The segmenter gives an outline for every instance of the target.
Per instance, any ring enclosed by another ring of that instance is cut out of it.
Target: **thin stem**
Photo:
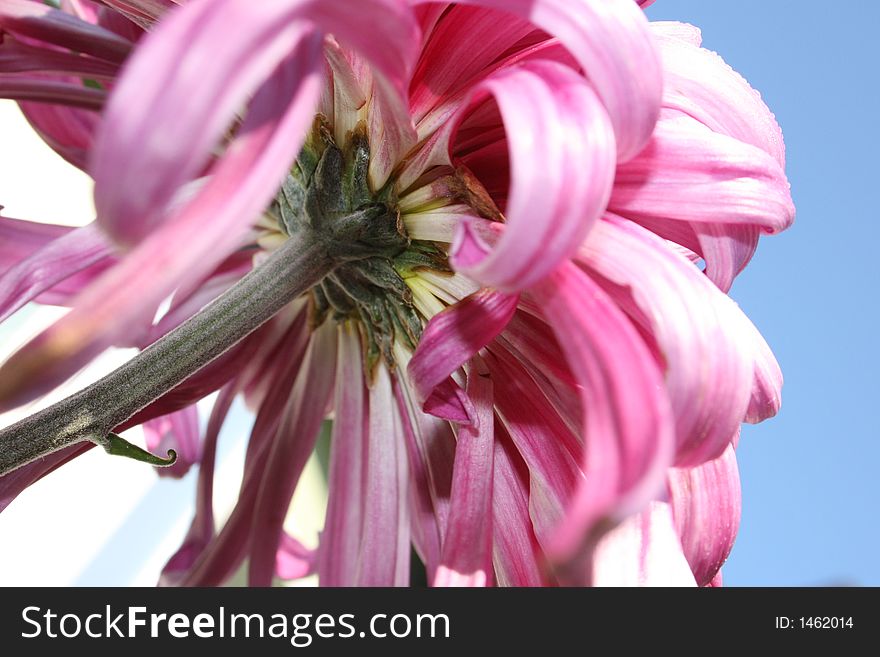
[[[225,293],[188,320],[167,334],[116,370],[79,392],[0,431],[0,476],[39,458],[73,444],[89,440],[108,448],[113,429],[229,349],[265,322],[290,301],[308,290],[334,268],[334,261],[328,254],[330,244],[313,231],[303,230],[292,236],[263,263],[247,274]]]

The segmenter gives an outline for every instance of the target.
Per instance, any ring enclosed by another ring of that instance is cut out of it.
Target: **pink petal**
[[[314,573],[316,558],[315,551],[305,547],[301,542],[291,536],[286,532],[282,532],[280,544],[276,555],[275,574],[283,580],[296,580]]]
[[[612,130],[606,112],[588,84],[571,69],[559,63],[534,61],[496,73],[477,87],[465,107],[476,106],[491,94],[503,118],[508,143],[511,181],[507,204],[507,228],[490,254],[479,262],[463,257],[464,253],[454,246],[451,259],[456,268],[485,285],[508,291],[523,289],[543,278],[575,250],[605,207],[612,182],[615,160]]]
[[[535,587],[545,585],[547,580],[539,557],[542,551],[534,534],[529,513],[529,473],[506,434],[504,428],[496,426],[496,436],[493,463],[493,559],[497,583],[501,586],[521,586]]]
[[[754,361],[749,339],[742,329],[745,318],[740,309],[721,292],[688,260],[670,249],[665,241],[634,223],[606,214],[606,219],[598,224],[585,242],[579,255],[586,266],[599,275],[597,280],[622,309],[658,343],[666,369],[666,386],[675,416],[677,440],[676,464],[691,465],[720,456],[740,423],[747,407],[752,387]]]
[[[476,411],[475,424],[463,427],[458,431],[448,523],[442,549],[441,562],[433,582],[434,586],[487,586],[492,580],[492,501],[493,479],[494,427],[492,382],[488,374],[478,370],[479,366],[473,364],[468,373],[467,393]]]
[[[524,366],[504,350],[492,345],[486,363],[492,373],[495,395],[494,401],[498,417],[529,471],[529,508],[535,535],[542,546],[551,548],[560,523],[564,522],[566,509],[583,479],[579,464],[582,446],[572,428],[567,426],[544,392],[526,372]]]
[[[615,522],[638,510],[661,489],[666,469],[672,462],[674,442],[673,418],[663,386],[662,376],[653,357],[633,326],[612,301],[592,280],[572,264],[565,264],[536,290],[536,295],[580,385],[584,411],[584,452],[582,468],[585,476],[571,504],[567,520],[561,525],[552,552],[560,557],[571,554],[597,538],[605,519]]]
[[[402,418],[402,428],[406,443],[410,475],[411,505],[411,531],[413,543],[425,566],[428,581],[433,581],[440,562],[441,546],[448,522],[455,450],[455,440],[450,423],[422,412],[414,391],[406,378],[396,377],[393,381],[395,396]],[[408,356],[404,353],[397,353],[400,371],[406,371]]]
[[[663,502],[651,502],[645,510],[629,518],[607,534],[597,545],[593,569],[593,583],[597,586],[682,586],[695,586],[695,581],[683,553],[673,521],[670,505]]]
[[[682,244],[699,252],[707,262],[707,272],[723,291],[752,254],[758,229],[766,233],[776,233],[788,227],[794,219],[794,210],[785,174],[776,161],[762,150],[725,135],[714,133],[696,120],[677,113],[660,121],[648,147],[634,159],[618,167],[613,193],[607,209],[650,227],[663,237],[675,238],[666,228],[677,222],[689,222],[699,245]]]
[[[54,286],[75,274],[110,257],[114,249],[106,238],[94,223],[84,227],[76,229],[52,241],[0,274],[0,320],[1,322],[23,306]]]
[[[314,447],[332,393],[337,353],[337,338],[335,327],[326,325],[314,333],[301,370],[291,391],[281,421],[270,446],[255,501],[252,518],[248,580],[251,586],[269,586],[275,571],[275,560],[290,502],[303,469]]]
[[[337,362],[333,431],[330,446],[330,459],[328,477],[328,504],[320,544],[318,562],[319,581],[321,586],[351,586],[355,584],[365,510],[363,504],[367,471],[366,455],[368,435],[367,398],[364,381],[360,337],[356,329],[350,324],[342,324],[339,331],[339,352]]]
[[[744,418],[744,422],[757,423],[776,415],[781,407],[781,391],[783,383],[783,376],[779,365],[768,344],[749,319],[745,318],[746,326],[746,331],[750,336],[752,343],[754,359],[754,375],[752,391],[747,411]]]
[[[245,460],[245,471],[236,505],[220,532],[207,546],[183,582],[186,586],[218,586],[232,575],[246,557],[249,547],[254,509],[274,436],[278,430],[285,407],[298,374],[310,339],[305,314],[301,313],[278,345],[274,355],[280,367],[272,373],[267,373],[268,393],[262,401],[249,438]]]
[[[73,231],[72,227],[21,220],[0,216],[0,273],[4,273],[36,251],[45,247],[53,241]]]
[[[693,468],[672,468],[669,472],[670,500],[676,526],[686,558],[699,586],[705,586],[711,583],[731,551],[739,527],[741,512],[741,490],[736,458],[733,445],[728,445],[726,451],[718,458]]]
[[[100,116],[96,112],[55,104],[20,102],[19,107],[31,125],[49,146],[66,160],[78,168],[85,169],[88,155]]]
[[[652,23],[651,27],[663,61],[664,89],[662,107],[678,110],[701,122],[715,132],[727,135],[762,149],[769,154],[784,168],[785,164],[785,151],[782,133],[772,113],[755,90],[717,54],[682,40],[681,35],[689,26],[672,23]]]
[[[156,454],[163,456],[170,450],[174,450],[177,455],[177,459],[171,467],[155,469],[159,475],[177,478],[183,477],[194,463],[198,463],[201,457],[202,449],[197,410],[195,406],[191,405],[179,411],[147,421],[143,426],[147,449]]]
[[[96,89],[74,84],[51,80],[37,79],[29,79],[0,73],[0,97],[20,101],[31,101],[45,103],[56,103],[86,110],[102,110],[107,97],[107,92],[101,89]]]
[[[606,108],[613,124],[619,158],[623,162],[638,153],[647,141],[657,119],[662,85],[660,62],[648,29],[648,22],[634,3],[587,0],[576,2],[569,0],[463,0],[458,3],[494,8],[516,14],[556,37],[568,48],[582,66]]]
[[[410,86],[410,110],[417,123],[440,102],[457,92],[504,54],[516,42],[535,28],[528,22],[494,10],[454,5],[436,26],[423,49]]]
[[[410,566],[410,535],[408,511],[408,465],[400,414],[397,409],[387,368],[381,362],[376,370],[369,392],[368,440],[366,447],[366,470],[363,501],[363,535],[357,567],[356,584],[360,586],[403,586],[409,584]]]
[[[14,35],[28,37],[112,62],[122,63],[129,54],[132,43],[109,31],[80,19],[72,15],[50,7],[44,3],[27,0],[5,0],[0,7],[0,28]]]
[[[481,290],[434,316],[426,327],[408,368],[408,375],[423,406],[423,410],[436,416],[461,422],[469,422],[473,415],[473,409],[466,397],[449,376],[498,335],[510,319],[516,308],[517,296],[486,290]]]

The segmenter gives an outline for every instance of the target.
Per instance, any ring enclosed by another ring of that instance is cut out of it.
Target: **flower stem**
[[[122,453],[141,459],[150,455],[126,449],[118,443],[123,439],[111,434],[113,429],[229,349],[265,322],[290,301],[310,289],[335,267],[335,260],[329,254],[330,243],[315,232],[304,230],[293,235],[263,263],[247,274],[225,293],[113,372],[79,392],[0,431],[0,476],[39,458],[73,444],[85,441],[95,442],[112,453]]]

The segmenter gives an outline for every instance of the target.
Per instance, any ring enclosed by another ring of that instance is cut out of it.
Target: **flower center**
[[[370,372],[381,357],[390,366],[394,365],[393,346],[396,339],[411,349],[415,348],[422,333],[422,320],[413,304],[413,295],[405,280],[421,269],[449,272],[446,253],[431,242],[409,239],[398,208],[394,180],[390,180],[382,189],[372,191],[368,178],[370,152],[365,123],[361,120],[348,135],[344,144],[337,144],[325,117],[319,115],[306,142],[270,209],[280,231],[289,236],[305,231],[317,233],[327,246],[328,253],[340,264],[310,291],[311,328],[316,328],[329,318],[338,321],[354,320],[358,323],[364,346],[365,365]]]

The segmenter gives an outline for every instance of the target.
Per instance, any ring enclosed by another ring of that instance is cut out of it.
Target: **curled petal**
[[[781,369],[775,357],[766,341],[751,321],[744,317],[747,326],[747,330],[751,337],[754,354],[754,375],[752,391],[744,421],[751,423],[757,423],[776,415],[781,407],[781,391],[783,383],[783,377]]]
[[[458,3],[494,8],[516,14],[556,37],[570,50],[595,88],[611,119],[619,158],[623,162],[638,153],[648,140],[659,112],[662,83],[661,65],[645,17],[635,3],[624,0],[491,0],[463,0]]]
[[[0,216],[0,273],[4,273],[36,251],[45,247],[53,241],[75,230],[71,227],[16,219]]]
[[[99,120],[99,114],[95,112],[62,105],[39,103],[22,102],[18,105],[27,120],[49,146],[70,163],[80,169],[85,169],[89,152]]]
[[[285,531],[281,534],[281,539],[276,556],[275,574],[280,578],[288,581],[302,578],[311,574],[315,571],[316,557],[315,551],[308,548]]]
[[[739,527],[741,512],[741,489],[734,447],[729,444],[724,453],[718,458],[693,468],[672,468],[669,472],[670,501],[676,526],[684,553],[699,586],[707,586],[718,573],[731,550]]]
[[[554,269],[558,263],[573,253],[606,206],[613,180],[615,160],[613,134],[607,113],[585,80],[563,64],[536,61],[498,72],[479,85],[473,93],[471,103],[475,105],[492,95],[503,119],[509,152],[510,174],[506,230],[486,258],[477,259],[462,249],[469,242],[461,232],[453,246],[451,259],[456,268],[485,285],[514,292],[534,284]]]
[[[181,583],[214,536],[213,491],[217,444],[221,427],[227,415],[238,389],[235,384],[230,384],[222,390],[215,403],[207,424],[204,446],[204,453],[199,466],[195,515],[183,543],[176,553],[168,560],[160,575],[159,585],[175,585]]]

